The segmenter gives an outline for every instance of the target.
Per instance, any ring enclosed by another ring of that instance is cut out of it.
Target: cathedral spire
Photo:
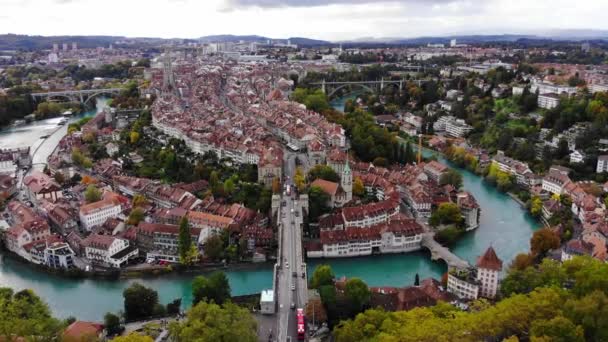
[[[163,91],[172,92],[176,90],[173,71],[172,67],[171,52],[170,48],[166,48],[163,61]]]

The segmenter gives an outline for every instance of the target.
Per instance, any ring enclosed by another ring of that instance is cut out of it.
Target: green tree
[[[317,186],[311,186],[308,192],[309,200],[309,219],[314,222],[316,222],[320,216],[330,211],[330,207],[328,205],[330,198],[328,194],[323,191],[323,189]]]
[[[531,336],[536,337],[544,338],[554,342],[583,342],[585,341],[583,328],[574,324],[571,320],[562,316],[558,316],[548,320],[540,320],[533,322],[531,329]]]
[[[14,336],[24,337],[26,340],[47,341],[55,340],[59,333],[62,327],[61,322],[52,316],[47,304],[31,290],[23,290],[15,293],[11,288],[0,288],[0,321],[0,340],[11,341]]]
[[[335,275],[330,265],[326,264],[322,264],[317,266],[314,271],[310,283],[312,288],[318,288],[325,285],[333,285],[333,280],[334,282]]]
[[[334,329],[334,337],[337,342],[353,341],[373,341],[377,340],[398,341],[471,341],[500,340],[504,337],[513,336],[528,336],[532,325],[536,322],[554,318],[560,307],[562,298],[559,290],[552,288],[543,288],[526,295],[519,295],[502,300],[495,305],[486,307],[478,311],[462,312],[457,311],[449,305],[444,304],[428,308],[417,308],[413,310],[389,313],[382,310],[370,310],[356,316],[354,320],[344,321]]]
[[[330,166],[318,164],[311,168],[308,174],[309,180],[313,181],[318,178],[333,182],[337,182],[341,179],[338,175]]]
[[[327,285],[323,285],[318,288],[320,296],[325,307],[329,312],[331,308],[335,308],[337,301],[337,295],[335,287],[332,283]]]
[[[429,221],[432,226],[436,226],[440,225],[451,224],[461,225],[464,221],[460,209],[457,204],[453,203],[441,203],[438,208],[438,209],[433,212]]]
[[[461,188],[463,184],[463,178],[461,174],[457,171],[453,169],[451,169],[446,172],[440,177],[440,185],[444,185],[449,184],[453,186],[457,189]]]
[[[349,278],[346,283],[344,291],[345,295],[349,302],[352,306],[355,313],[358,313],[368,305],[371,298],[371,293],[368,287],[361,279],[357,278]]]
[[[186,261],[193,245],[191,235],[190,228],[187,217],[185,216],[180,220],[179,231],[178,250],[180,257],[180,263],[184,264]]]
[[[582,326],[584,330],[587,341],[608,341],[608,298],[604,292],[596,290],[580,299],[571,299],[566,302],[565,309],[567,316],[571,318],[573,322]]]
[[[543,203],[539,196],[533,196],[530,201],[530,212],[532,216],[539,217],[542,213]]]
[[[257,330],[257,323],[248,310],[231,303],[226,303],[221,306],[214,303],[200,302],[188,311],[186,319],[179,322],[172,322],[169,329],[171,337],[177,342],[205,342],[226,341],[253,342],[258,341]]]
[[[130,320],[135,320],[149,317],[153,315],[155,307],[158,303],[158,294],[155,290],[146,287],[138,283],[134,283],[123,291],[125,319]]]
[[[89,185],[88,185],[85,191],[84,196],[87,203],[92,203],[101,200],[101,198],[102,194],[100,190],[98,190],[96,186],[92,184],[91,184]]]
[[[209,277],[199,276],[195,278],[192,285],[193,301],[194,305],[202,301],[212,302],[219,304],[223,304],[231,298],[231,290],[228,279],[223,271],[217,271],[212,273]]]
[[[233,194],[235,190],[235,183],[233,179],[231,178],[229,178],[225,180],[223,185],[224,189],[224,193],[229,196]]]
[[[180,313],[181,303],[182,299],[180,298],[178,298],[167,304],[166,310],[169,315],[176,315]]]
[[[111,336],[121,332],[121,327],[120,318],[116,315],[110,312],[109,312],[104,315],[104,326],[107,332],[107,334]]]
[[[223,258],[224,247],[224,243],[222,239],[219,235],[215,234],[207,238],[203,245],[203,249],[205,256],[212,260],[217,261]]]
[[[218,188],[220,185],[219,175],[217,171],[215,171],[215,170],[211,172],[209,179],[209,184],[213,192],[216,193]]]
[[[135,207],[130,213],[128,218],[127,220],[127,224],[132,225],[137,225],[144,219],[145,215],[145,213],[143,209],[139,207]]]

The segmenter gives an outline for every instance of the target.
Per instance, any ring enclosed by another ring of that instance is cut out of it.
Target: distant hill
[[[449,44],[451,39],[456,39],[458,43],[465,44],[474,44],[496,42],[540,41],[570,41],[593,40],[608,40],[608,31],[596,30],[551,30],[553,31],[540,32],[533,34],[513,34],[491,35],[464,35],[442,36],[434,36],[406,38],[389,37],[383,38],[365,38],[343,41],[344,44],[355,45],[361,44],[363,45],[376,44],[403,45]]]
[[[266,43],[269,39],[275,42],[286,43],[288,39],[293,44],[303,47],[335,46],[339,43],[343,43],[345,48],[350,47],[373,47],[435,44],[449,44],[451,39],[455,39],[462,44],[469,44],[525,42],[578,41],[608,41],[608,30],[587,30],[581,29],[575,30],[564,29],[560,30],[535,31],[527,34],[480,35],[474,34],[469,35],[465,34],[448,36],[435,36],[404,38],[396,37],[373,38],[369,37],[335,42],[299,37],[285,38],[279,39],[256,35],[216,35],[204,36],[197,39],[178,39],[146,38],[142,37],[136,38],[130,38],[119,36],[34,36],[10,34],[0,34],[0,50],[28,50],[51,49],[54,43],[60,44],[76,42],[80,48],[92,48],[114,44],[118,41],[126,41],[129,46],[151,48],[156,47],[160,44],[175,42],[196,42],[207,43],[224,41],[225,42],[236,42],[241,41]]]
[[[71,49],[71,42],[76,42],[78,47],[87,48],[94,48],[100,46],[107,46],[116,41],[124,38],[125,37],[109,36],[34,36],[10,34],[2,34],[0,37],[0,50],[27,50],[50,49],[54,43],[58,43],[61,49],[61,44],[65,43],[70,44]]]
[[[205,36],[198,38],[198,41],[202,43],[223,42],[237,42],[241,41],[250,42],[264,42],[270,38],[265,37],[256,35],[208,35],[210,36]]]
[[[285,38],[279,39],[255,35],[213,35],[201,37],[197,40],[202,43],[223,42],[237,42],[241,41],[248,42],[259,42],[264,43],[270,40],[276,42],[280,42],[285,43],[288,39],[292,44],[296,44],[299,46],[312,46],[331,45],[332,43],[328,41],[311,39],[307,38],[299,37]]]

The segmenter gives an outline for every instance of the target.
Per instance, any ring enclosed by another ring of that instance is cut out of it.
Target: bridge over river
[[[72,102],[78,102],[82,103],[86,105],[90,100],[100,96],[113,95],[119,94],[124,90],[121,88],[105,88],[103,89],[83,89],[81,90],[77,89],[73,90],[55,91],[48,92],[32,93],[31,95],[34,100],[44,100],[62,98],[66,99]]]
[[[466,268],[470,266],[468,262],[462,259],[453,253],[447,248],[443,246],[434,240],[435,232],[428,232],[423,234],[422,242],[422,246],[427,248],[431,253],[431,260],[435,261],[440,259],[445,261],[449,268],[457,268],[461,269]]]

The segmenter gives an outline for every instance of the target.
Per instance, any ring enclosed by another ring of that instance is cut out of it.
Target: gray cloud
[[[288,7],[314,7],[338,4],[361,4],[384,3],[398,3],[409,4],[426,5],[430,6],[438,4],[445,4],[455,2],[458,0],[225,0],[225,8],[230,9],[248,7],[261,7],[265,8]]]

